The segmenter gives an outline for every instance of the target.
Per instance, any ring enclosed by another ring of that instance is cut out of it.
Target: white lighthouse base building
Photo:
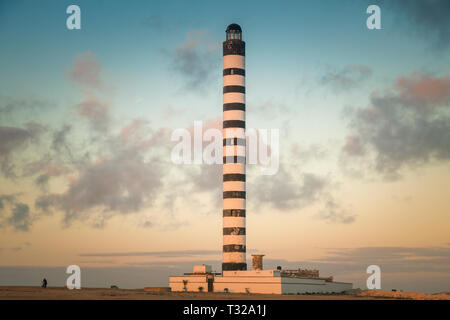
[[[237,293],[264,294],[324,294],[341,293],[352,288],[352,283],[336,282],[332,281],[331,277],[327,278],[313,277],[301,277],[301,274],[287,273],[282,270],[251,270],[225,271],[220,275],[210,272],[210,266],[205,266],[205,272],[200,273],[196,272],[182,276],[171,276],[169,280],[171,291],[176,292],[204,292]],[[200,266],[195,266],[194,269],[199,270]]]

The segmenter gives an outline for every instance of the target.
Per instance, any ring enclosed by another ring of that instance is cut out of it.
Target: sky
[[[265,253],[265,267],[317,268],[324,274],[365,289],[368,266],[375,264],[381,267],[382,288],[435,292],[450,291],[450,19],[450,2],[444,0],[372,1],[250,1],[231,3],[220,1],[0,1],[0,9],[0,285],[38,285],[45,275],[51,286],[65,286],[65,268],[73,263],[82,267],[82,287],[117,286],[128,288],[168,284],[168,275],[189,272],[194,264],[209,263],[220,272],[221,254],[221,167],[217,165],[175,164],[171,161],[172,131],[182,128],[192,130],[195,121],[202,121],[204,128],[220,128],[222,112],[222,43],[228,23],[241,25],[246,48],[246,117],[248,128],[280,130],[280,166],[276,175],[261,175],[257,164],[247,166],[247,253]],[[81,8],[81,30],[68,30],[66,8],[73,3]],[[366,8],[373,3],[381,8],[381,30],[368,30]]]

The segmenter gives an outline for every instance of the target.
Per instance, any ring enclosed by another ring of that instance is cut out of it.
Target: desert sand
[[[322,300],[327,300],[334,299],[338,300],[353,299],[373,299],[370,297],[356,297],[353,295],[268,295],[252,294],[208,293],[162,292],[147,292],[142,289],[120,289],[98,288],[83,288],[79,290],[71,290],[61,287],[51,287],[45,288],[36,287],[6,286],[0,288],[0,299],[41,300],[112,300],[194,300],[198,299],[209,300],[239,299],[246,300],[262,299],[279,300],[303,300],[307,299]]]
[[[71,290],[61,287],[48,287],[48,288],[16,286],[4,286],[0,288],[0,300],[194,300],[198,299],[207,300],[254,300],[258,299],[265,300],[358,300],[381,299],[450,299],[450,294],[428,295],[421,293],[413,293],[370,290],[352,294],[316,295],[276,295],[213,293],[195,293],[147,292],[142,289],[120,289],[98,288],[83,288],[79,290]]]
[[[377,298],[375,297],[388,298],[398,299],[421,300],[450,300],[450,293],[427,294],[419,292],[408,292],[400,291],[392,292],[394,291],[374,290],[368,290],[362,292],[357,295],[360,297],[372,297]]]

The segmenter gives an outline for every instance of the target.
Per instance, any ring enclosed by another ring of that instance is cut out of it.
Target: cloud
[[[347,91],[355,88],[360,85],[363,81],[367,80],[373,73],[372,69],[366,66],[362,65],[349,65],[337,70],[330,70],[324,75],[322,77],[320,81],[321,84],[330,86],[332,89],[338,92]]]
[[[342,149],[345,153],[350,155],[353,156],[361,156],[365,154],[365,150],[363,146],[359,136],[356,134],[352,135],[350,135],[346,137],[346,141]]]
[[[173,119],[176,117],[185,117],[189,110],[186,108],[175,108],[169,105],[165,107],[164,107],[162,111],[162,116],[165,121]]]
[[[30,228],[34,219],[30,212],[29,206],[26,204],[18,201],[18,194],[0,194],[0,228],[11,227],[17,231],[29,231]],[[27,242],[26,245],[30,245]]]
[[[191,165],[181,167],[182,172],[177,183],[172,183],[177,186],[172,187],[172,191],[167,199],[167,207],[173,206],[177,198],[182,200],[188,192],[189,196],[189,201],[192,205],[194,201],[203,207],[209,212],[211,212],[211,205],[204,206],[206,198],[204,194],[208,195],[208,203],[213,204],[213,208],[217,208],[221,206],[222,196],[222,166],[219,164],[200,164],[198,165]],[[208,129],[216,129],[221,131],[222,127],[222,123],[220,119],[212,118],[214,119],[208,119],[202,122],[202,136]],[[190,133],[191,137],[195,137],[194,126],[191,126],[185,129]],[[206,146],[211,142],[202,141],[202,150],[205,150]],[[198,207],[197,212],[201,211]],[[223,150],[219,150],[220,154]],[[191,157],[193,160],[193,153]]]
[[[222,251],[216,250],[179,250],[177,251],[159,251],[137,252],[124,252],[102,253],[89,253],[79,254],[79,256],[84,257],[122,257],[143,256],[148,256],[165,257],[176,258],[183,257],[202,256],[213,255],[217,256],[221,255]]]
[[[14,247],[8,247],[0,248],[0,252],[4,250],[8,250],[12,252],[17,252],[21,251],[27,247],[31,246],[31,243],[27,242],[26,242]]]
[[[85,97],[76,107],[78,115],[83,118],[89,121],[90,124],[93,129],[99,132],[106,132],[110,123],[110,108],[108,103],[104,101],[100,101],[93,92],[89,91],[85,91]]]
[[[71,154],[70,148],[67,142],[64,142],[64,147],[55,147],[53,142],[50,147],[56,154],[51,154],[50,150],[44,149],[44,154],[39,154],[40,158],[38,160],[27,162],[22,165],[22,170],[21,178],[34,177],[34,182],[42,191],[46,191],[51,178],[58,177],[74,172],[68,165],[64,164],[63,158],[66,151]],[[59,136],[59,130],[53,132],[53,138],[55,135]],[[71,161],[72,157],[70,157]]]
[[[54,152],[61,158],[67,157],[71,163],[75,161],[71,145],[70,147],[69,136],[72,131],[72,125],[63,124],[60,129],[55,130],[52,135],[51,144],[50,148]],[[57,176],[54,172],[51,172],[50,175]],[[56,170],[51,170],[54,171]]]
[[[102,153],[95,159],[88,161],[78,162],[77,168],[77,174],[69,183],[67,190],[62,193],[45,194],[36,199],[35,207],[47,213],[53,208],[64,211],[64,223],[68,226],[75,221],[88,221],[96,227],[103,227],[106,220],[119,213],[123,214],[136,212],[145,207],[150,207],[161,188],[163,174],[161,164],[158,156],[148,156],[147,153],[156,145],[161,132],[147,132],[145,122],[132,121],[129,125],[125,126],[118,135],[110,135],[107,142],[103,146]]]
[[[362,265],[367,266],[374,264],[379,265],[383,272],[442,272],[449,273],[450,267],[450,248],[446,247],[360,247],[358,248],[347,248],[329,249],[324,258],[315,259],[314,261],[336,264],[347,265],[350,270],[353,266],[358,269]]]
[[[450,82],[448,77],[436,77],[428,74],[414,73],[407,77],[400,77],[392,88],[382,92],[375,92],[370,97],[370,104],[364,108],[349,112],[349,125],[353,132],[347,136],[346,142],[342,149],[345,165],[350,164],[356,159],[368,164],[367,170],[373,170],[387,179],[398,179],[400,175],[400,170],[406,167],[417,167],[432,162],[447,162],[450,158]]]
[[[37,216],[31,213],[29,205],[20,201],[21,194],[0,194],[0,228],[11,228],[16,231],[29,231],[34,221],[36,220]],[[25,241],[24,246],[29,246],[30,244]],[[16,251],[20,250],[23,246],[16,250]]]
[[[114,216],[132,216],[144,227],[152,227],[170,219],[166,227],[177,227],[183,224],[170,215],[179,207],[195,207],[197,215],[220,208],[221,194],[221,165],[208,165],[184,167],[170,165],[170,130],[166,128],[155,130],[146,119],[134,119],[119,127],[114,126],[117,122],[113,123],[110,102],[99,98],[100,93],[93,87],[102,88],[85,80],[83,91],[84,97],[75,107],[77,118],[69,123],[64,123],[48,132],[45,148],[39,149],[39,159],[25,163],[22,167],[24,176],[29,177],[39,189],[40,194],[34,201],[33,219],[24,220],[23,229],[29,228],[32,222],[47,214],[57,213],[62,215],[63,224],[68,227],[75,223],[82,222],[97,227],[102,227]],[[293,172],[271,183],[271,192],[275,195],[266,194],[264,189],[257,190],[258,196],[254,199],[262,199],[261,203],[271,205],[281,210],[288,208],[292,210],[317,203],[322,204],[326,213],[318,217],[331,222],[345,222],[350,221],[338,216],[344,214],[330,195],[328,178],[305,172],[298,174]],[[179,50],[194,54],[209,52],[205,45],[197,43],[198,39],[192,34]],[[297,158],[312,158],[322,157],[323,151],[312,148],[308,150],[297,150]],[[221,128],[221,122],[213,118],[204,125],[204,129],[213,128]],[[87,129],[79,119],[86,120],[89,125]],[[286,180],[291,190],[283,190]],[[155,208],[158,209],[158,217],[152,217]],[[98,79],[101,79],[100,68],[97,68]],[[81,70],[76,61],[74,69]],[[71,80],[80,82],[83,77]],[[91,134],[101,138],[92,139]],[[335,205],[326,205],[327,201]],[[51,183],[57,178],[57,183]]]
[[[71,80],[85,87],[101,90],[104,88],[104,83],[102,79],[102,67],[100,63],[93,54],[89,51],[81,53],[76,56],[74,66],[69,72],[69,76]]]
[[[265,119],[270,118],[272,121],[276,119],[287,118],[292,118],[292,109],[288,106],[280,101],[274,102],[270,99],[271,100],[262,101],[256,102],[258,101],[248,101],[248,111],[257,116]]]
[[[450,77],[446,76],[440,78],[431,76],[433,75],[414,72],[411,76],[407,77],[403,76],[399,77],[395,85],[395,89],[397,90],[399,96],[404,99],[409,103],[417,107],[428,106],[432,107],[446,105],[450,104]]]
[[[209,165],[203,164],[196,167],[200,170],[187,171],[186,177],[185,181],[193,183],[196,191],[203,192],[214,192],[220,200],[221,185],[222,179],[221,180],[222,170],[222,165],[214,164]],[[217,195],[216,191],[220,191]]]
[[[91,88],[83,90],[84,98],[76,107],[77,115],[89,123],[89,133],[98,134],[99,139],[88,138],[85,143],[73,140],[77,123],[63,125],[52,133],[50,148],[53,156],[44,157],[33,165],[34,169],[33,173],[38,174],[34,182],[44,193],[35,199],[35,207],[40,213],[49,214],[56,211],[63,213],[63,222],[66,227],[77,221],[83,221],[96,227],[103,227],[108,219],[116,215],[135,213],[144,208],[150,208],[163,187],[164,165],[158,152],[167,147],[162,140],[169,134],[163,129],[154,131],[145,119],[134,119],[117,131],[112,127],[111,115],[109,103],[98,99],[96,94],[90,89],[104,89],[101,79],[101,65],[90,52],[79,55],[76,59],[74,69],[71,73],[71,79]],[[48,191],[49,179],[65,175],[67,183],[66,189],[61,192]],[[146,221],[145,226],[152,225],[151,221]],[[89,71],[90,66],[94,69]]]
[[[390,1],[383,1],[382,4],[390,9],[394,9],[394,13],[399,17],[405,18],[409,22],[408,27],[409,30],[413,30],[418,34],[424,37],[427,41],[431,41],[436,49],[442,49],[447,48],[450,42],[450,19],[448,19],[448,12],[450,12],[450,2],[446,0],[409,0],[404,2]]]
[[[24,128],[4,126],[0,126],[0,169],[4,176],[10,178],[16,177],[14,161],[13,160],[13,156],[15,152],[25,149],[28,143],[31,142],[37,143],[41,134],[45,131],[44,127],[34,122],[26,123]]]
[[[34,181],[35,185],[42,189],[40,190],[47,191],[48,189],[48,185],[50,181],[50,179],[54,177],[58,177],[71,173],[73,170],[68,167],[56,164],[49,163],[46,167],[42,169],[41,173],[36,177]]]
[[[99,133],[104,134],[109,128],[111,120],[110,103],[109,101],[98,98],[97,94],[103,92],[104,94],[106,87],[103,78],[101,64],[90,51],[78,54],[75,58],[75,62],[73,68],[70,70],[69,75],[70,80],[81,85],[83,91],[84,99],[75,106],[77,114],[82,118],[88,121],[92,129]],[[71,129],[70,126],[65,126],[66,131],[61,131],[61,134],[65,134]]]
[[[55,151],[57,152],[61,152],[68,148],[67,141],[67,137],[68,133],[72,130],[72,126],[70,125],[64,124],[61,128],[53,132],[51,148]]]
[[[15,196],[13,195],[9,195],[3,194],[1,195],[0,196],[0,214],[5,207],[7,203],[9,204],[13,204],[15,201]]]
[[[281,165],[277,174],[272,176],[261,176],[257,178],[257,182],[253,185],[255,186],[254,193],[255,199],[260,205],[269,204],[280,210],[299,208],[299,209],[317,201],[321,193],[327,184],[326,179],[315,174],[309,173],[296,174],[295,178]]]
[[[5,157],[9,155],[13,150],[19,147],[25,143],[31,136],[27,130],[19,128],[11,127],[0,127],[0,142],[1,140],[0,149],[0,156]]]
[[[215,70],[215,64],[218,64],[218,49],[210,39],[208,30],[192,30],[186,33],[185,41],[176,48],[172,58],[171,64],[174,71],[185,79],[187,89],[201,89],[210,82],[210,79]]]
[[[322,209],[314,217],[333,223],[353,223],[356,216],[343,209],[339,203],[334,198],[331,192],[331,181],[328,177],[308,172],[302,172],[296,168],[291,168],[287,169],[285,165],[281,165],[277,174],[270,176],[259,176],[248,184],[249,199],[252,199],[258,208],[262,206],[268,206],[281,211],[297,211],[309,206],[316,204],[321,205]]]
[[[43,210],[53,206],[65,212],[64,221],[67,226],[76,220],[87,220],[94,217],[93,224],[98,227],[102,227],[106,219],[113,213],[127,213],[139,211],[144,205],[149,205],[155,197],[161,182],[161,178],[156,165],[144,161],[140,155],[123,152],[116,155],[109,159],[105,159],[81,169],[79,178],[70,184],[66,193],[46,195],[38,198],[35,205]]]
[[[328,156],[327,151],[323,146],[316,144],[310,145],[306,147],[305,147],[298,143],[294,142],[295,143],[292,143],[290,147],[290,151],[292,155],[297,161],[300,160],[302,164],[304,164],[312,160],[320,160]]]
[[[32,222],[31,219],[30,211],[28,205],[23,203],[16,203],[12,211],[12,215],[8,218],[7,222],[15,228],[13,229],[24,231],[28,231],[30,227]]]
[[[29,230],[32,222],[47,214],[62,213],[64,226],[68,226],[77,221],[82,221],[97,227],[102,227],[112,216],[124,214],[134,214],[145,208],[151,208],[159,195],[164,195],[166,182],[163,178],[167,173],[168,164],[162,156],[167,156],[170,148],[170,133],[168,129],[162,128],[154,130],[146,119],[135,119],[119,128],[113,127],[109,103],[97,98],[97,93],[85,88],[83,101],[76,105],[76,115],[90,124],[87,129],[76,119],[69,124],[63,124],[58,128],[49,130],[43,145],[33,155],[36,159],[21,152],[32,142],[37,142],[43,130],[42,126],[32,122],[26,123],[23,128],[9,127],[0,127],[0,159],[3,172],[15,177],[15,165],[23,171],[19,178],[32,178],[40,193],[34,200],[35,212],[32,217],[27,204],[19,202],[18,196],[13,199],[4,197],[0,198],[0,204],[10,212],[10,219],[0,221],[3,226],[13,226],[17,230]],[[85,87],[89,86],[101,89],[100,73],[101,67],[98,61],[93,62],[93,55],[87,54],[77,58],[72,76],[75,81],[82,82]],[[65,187],[56,189],[51,179],[60,177],[59,183],[65,183]],[[96,67],[93,74],[88,72],[89,77],[81,73],[93,63]],[[153,222],[146,216],[143,226],[153,226]],[[21,162],[16,161],[16,155],[23,157]],[[79,134],[80,127],[84,130],[83,134]],[[179,223],[173,220],[173,225]]]
[[[146,227],[155,225],[151,218],[151,210],[142,214],[141,209],[148,209],[161,204],[154,202],[159,198],[169,197],[174,187],[169,185],[178,179],[167,179],[170,168],[170,131],[166,128],[154,129],[146,119],[134,119],[118,128],[113,125],[110,102],[98,98],[99,93],[94,90],[105,88],[101,79],[101,64],[90,53],[77,56],[74,68],[70,75],[72,80],[83,85],[84,98],[75,107],[77,117],[69,123],[64,123],[55,128],[41,126],[35,122],[29,122],[20,127],[0,126],[0,162],[2,173],[7,176],[31,180],[37,188],[38,195],[34,200],[35,210],[30,210],[30,206],[19,199],[23,194],[11,196],[4,195],[0,199],[1,215],[0,224],[4,227],[10,226],[17,230],[29,231],[32,223],[47,214],[57,213],[62,215],[63,225],[68,226],[77,221],[82,221],[97,227],[103,227],[108,220],[114,216],[141,213],[137,219],[144,216],[142,226]],[[185,197],[185,192],[176,192],[174,197]],[[172,218],[170,225],[175,226],[181,223]],[[46,134],[41,145],[37,146],[44,131]],[[58,177],[58,185],[51,182]],[[87,120],[87,129],[81,120]],[[29,148],[32,144],[36,146],[35,150]],[[88,70],[93,65],[94,70]]]
[[[343,224],[353,223],[355,220],[355,215],[351,214],[347,211],[342,208],[342,206],[337,203],[334,199],[330,198],[325,202],[324,209],[317,214],[317,218],[322,219],[328,221],[332,223],[345,223]]]
[[[23,123],[24,119],[35,120],[37,115],[43,114],[47,111],[56,106],[55,102],[51,100],[40,97],[16,98],[5,96],[0,95],[1,106],[0,109],[0,118],[5,122],[11,123],[19,121]]]

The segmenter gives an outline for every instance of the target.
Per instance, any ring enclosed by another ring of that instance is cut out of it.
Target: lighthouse
[[[286,270],[280,267],[276,269],[263,269],[263,253],[252,254],[252,269],[247,271],[246,256],[246,168],[245,81],[245,43],[242,39],[242,28],[236,24],[230,24],[226,30],[226,38],[223,44],[223,162],[222,171],[223,202],[222,206],[223,216],[223,229],[222,272],[215,272],[211,265],[195,265],[192,273],[186,273],[180,276],[169,276],[169,283],[171,292],[204,292],[282,294],[327,293],[339,293],[353,288],[351,283],[334,282],[332,277],[320,277],[318,270],[297,269],[293,270]]]
[[[222,271],[230,271],[247,270],[246,257],[246,226],[245,222],[246,216],[246,171],[245,167],[246,157],[245,120],[245,43],[242,39],[242,28],[236,24],[230,24],[226,30],[226,39],[223,43],[223,246]]]

